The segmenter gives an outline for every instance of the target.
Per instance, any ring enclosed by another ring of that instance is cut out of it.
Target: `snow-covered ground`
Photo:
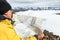
[[[42,30],[46,29],[47,30],[54,33],[54,34],[59,35],[60,35],[60,30],[59,32],[60,28],[60,15],[56,15],[56,13],[60,13],[60,10],[44,10],[38,11],[40,10],[36,11],[29,10],[29,11],[20,12],[16,12],[16,16],[17,15],[29,16],[36,17],[40,20],[37,20],[36,24],[40,25],[42,28]]]

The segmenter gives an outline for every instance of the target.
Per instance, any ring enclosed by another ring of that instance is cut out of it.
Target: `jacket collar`
[[[1,15],[0,16],[0,20],[5,20],[7,18]]]
[[[3,17],[5,16],[0,15],[0,21],[8,19],[6,20],[11,21],[9,22],[13,25],[15,21],[13,21],[9,18]]]

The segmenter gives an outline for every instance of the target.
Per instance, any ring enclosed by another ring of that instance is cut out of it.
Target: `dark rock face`
[[[44,32],[44,36],[42,40],[60,40],[60,37],[58,35],[54,35],[53,33],[46,30],[44,30],[43,34]]]

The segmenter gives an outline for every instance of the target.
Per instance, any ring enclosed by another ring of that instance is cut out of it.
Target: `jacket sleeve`
[[[38,39],[37,35],[33,35],[35,36],[31,36],[27,38],[24,38],[24,40],[38,40]]]
[[[0,40],[8,40],[8,38],[1,30],[0,33]]]
[[[4,31],[0,31],[0,40],[9,40],[8,36],[4,33],[2,32]],[[29,36],[31,37],[26,38],[22,39],[24,38],[20,38],[20,40],[38,40],[36,35],[32,36]],[[16,38],[12,39],[15,40],[16,40]],[[18,39],[17,38],[17,40],[18,40]]]

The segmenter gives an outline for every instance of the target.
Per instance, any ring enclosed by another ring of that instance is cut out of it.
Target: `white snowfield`
[[[38,10],[38,11],[32,11],[32,10],[29,10],[29,11],[24,11],[24,12],[16,12],[16,14],[14,14],[15,16],[14,16],[17,20],[16,21],[19,21],[19,22],[16,22],[17,25],[19,26],[17,30],[17,26],[15,26],[16,32],[19,33],[19,32],[21,33],[20,31],[22,30],[19,30],[19,27],[21,29],[22,28],[25,29],[25,27],[28,27],[27,25],[30,25],[30,24],[25,24],[23,25],[23,24],[21,24],[19,25],[19,23],[21,20],[22,22],[29,23],[29,22],[33,22],[31,20],[30,21],[25,22],[26,21],[26,18],[25,19],[19,16],[21,16],[25,17],[25,16],[29,18],[29,15],[30,17],[35,17],[36,19],[34,19],[35,21],[34,24],[38,26],[38,28],[41,28],[42,31],[46,29],[47,30],[54,33],[54,34],[56,34],[56,35],[60,35],[60,31],[59,31],[60,30],[60,15],[56,15],[56,13],[60,13],[60,11],[59,10],[41,10],[41,11]],[[28,29],[26,29],[27,32],[28,30],[32,30],[28,28]],[[25,27],[22,26],[26,25]],[[16,15],[19,17],[16,17]],[[19,18],[21,18],[19,19]],[[18,31],[17,31],[18,30]],[[28,34],[29,34],[29,33]],[[19,35],[19,34],[18,34]]]
[[[24,38],[37,34],[29,28],[28,27],[28,26],[22,23],[18,23],[20,24],[17,24],[14,28],[17,33],[19,36],[20,37]]]

